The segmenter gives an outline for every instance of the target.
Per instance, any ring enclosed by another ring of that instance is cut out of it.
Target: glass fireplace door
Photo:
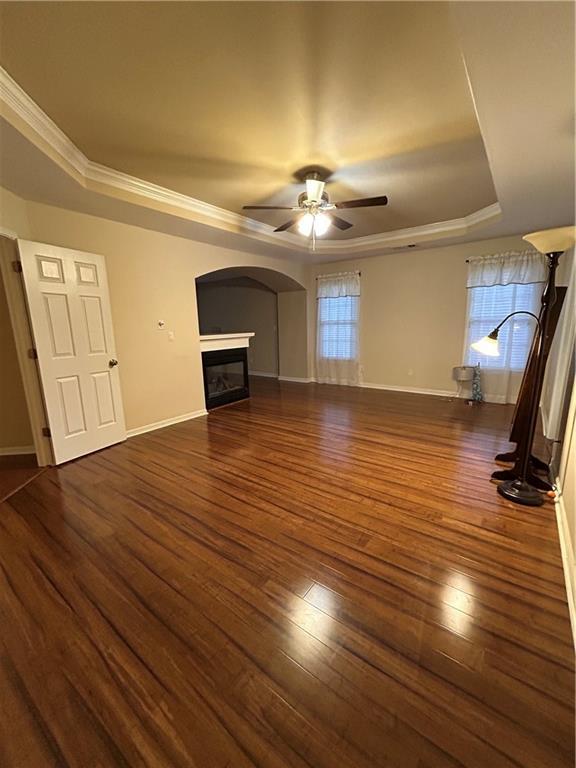
[[[246,348],[230,350],[218,350],[202,353],[206,405],[207,409],[249,397],[247,361],[247,353]]]

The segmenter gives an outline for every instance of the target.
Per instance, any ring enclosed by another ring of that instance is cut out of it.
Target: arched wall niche
[[[227,280],[232,280],[240,278],[248,278],[261,283],[276,293],[288,291],[306,290],[306,287],[293,278],[282,272],[269,268],[249,266],[235,266],[216,270],[199,275],[196,279],[202,284]]]
[[[251,372],[281,379],[303,382],[308,381],[307,291],[305,286],[287,274],[270,268],[250,266],[235,266],[216,270],[199,275],[196,279],[196,289],[200,333],[252,331],[256,333],[249,356]]]

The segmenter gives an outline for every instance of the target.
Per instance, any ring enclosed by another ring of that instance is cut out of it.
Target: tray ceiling
[[[15,3],[0,4],[0,64],[91,160],[236,213],[244,203],[292,204],[301,188],[291,174],[304,164],[319,163],[335,170],[328,191],[333,200],[387,193],[391,202],[386,208],[346,212],[355,226],[346,233],[334,232],[334,238],[358,237],[464,217],[497,201],[459,47],[446,3],[109,3],[62,3]],[[282,213],[259,213],[257,218],[274,226],[284,220]]]

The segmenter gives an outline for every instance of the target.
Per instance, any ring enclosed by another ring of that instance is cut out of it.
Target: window
[[[317,334],[316,357],[316,378],[319,383],[354,385],[358,383],[359,373],[359,362],[358,358],[359,346],[358,335],[360,295],[360,272],[346,272],[328,275],[318,275],[317,280]]]
[[[319,356],[325,359],[344,360],[356,360],[357,354],[358,296],[342,296],[342,297],[319,298],[318,307],[319,341]]]
[[[466,348],[466,364],[473,365],[480,363],[483,368],[498,370],[522,371],[526,364],[537,322],[526,315],[517,315],[505,323],[499,331],[500,357],[493,357],[482,355],[469,347],[472,343],[489,334],[508,314],[519,310],[528,311],[538,315],[543,285],[540,283],[514,284],[476,287],[468,289],[468,318]]]

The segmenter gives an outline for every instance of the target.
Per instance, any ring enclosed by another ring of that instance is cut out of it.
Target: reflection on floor
[[[140,436],[57,469],[48,469],[0,507],[0,738],[3,767],[147,766],[157,768],[457,768],[572,768],[574,736],[573,652],[553,505],[523,509],[500,498],[489,479],[494,454],[506,448],[510,408],[486,404],[476,408],[441,398],[351,388],[281,383],[267,379],[254,381],[252,399],[185,423]]]
[[[43,470],[37,466],[35,454],[26,455],[8,456],[0,456],[0,501],[4,500],[40,473]]]

